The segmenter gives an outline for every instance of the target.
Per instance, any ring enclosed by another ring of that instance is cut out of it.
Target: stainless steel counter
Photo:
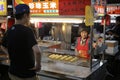
[[[42,70],[47,71],[53,72],[61,74],[73,76],[78,77],[85,78],[89,76],[87,75],[90,75],[93,71],[97,69],[98,68],[95,69],[91,72],[89,68],[85,67],[78,66],[65,64],[63,63],[54,63],[56,64],[52,63],[42,63]],[[72,73],[72,74],[71,75],[71,73]]]
[[[92,69],[91,71],[89,67],[83,67],[78,65],[77,67],[77,65],[73,65],[67,64],[60,62],[54,62],[56,63],[52,62],[48,62],[42,61],[41,63],[42,67],[40,72],[38,72],[38,75],[41,75],[39,76],[44,75],[50,77],[56,78],[57,76],[57,79],[61,80],[65,79],[63,80],[103,80],[103,78],[105,75],[105,68],[106,62],[105,60],[102,66],[100,66],[100,64],[95,65]],[[0,64],[7,65],[9,66],[9,62],[8,60],[4,60],[0,62],[2,63]],[[63,52],[73,54],[72,51],[66,51],[66,50],[64,51],[58,50],[58,52],[65,53]],[[53,51],[52,48],[51,50]],[[59,75],[54,75],[57,74]],[[64,79],[63,77],[64,75]],[[70,79],[67,79],[68,78]]]
[[[42,72],[38,72],[38,75],[50,75],[50,77],[55,77],[57,76],[53,74],[60,74],[56,77],[60,79],[58,80],[62,80],[63,79],[59,76],[61,75],[64,75],[64,80],[66,80],[68,78],[75,80],[103,80],[103,79],[105,75],[105,67],[106,61],[101,67],[99,64],[93,67],[92,71],[90,71],[90,68],[80,66],[70,65],[62,63],[43,63],[42,61],[42,69],[41,70]],[[49,74],[43,73],[43,70],[45,72],[52,72]],[[98,79],[94,79],[97,77],[98,77]]]
[[[59,61],[45,61],[43,60],[42,64],[42,68],[41,70],[42,72],[38,72],[38,74],[43,75],[50,75],[50,77],[56,77],[55,73],[56,74],[58,74],[57,77],[58,78],[60,79],[58,80],[63,80],[63,78],[61,78],[61,75],[64,76],[64,80],[69,80],[66,78],[69,78],[75,80],[102,80],[105,75],[105,67],[106,61],[104,61],[103,65],[99,66],[101,65],[97,63],[97,64],[93,66],[92,70],[90,70],[90,67],[84,67],[80,65],[73,65],[69,64]],[[75,53],[76,52],[67,50],[51,49],[47,49],[43,52],[48,52],[53,53],[55,52],[57,55],[57,53],[66,54],[75,55]],[[43,72],[51,72],[49,73],[51,74],[45,73]],[[100,78],[98,79],[94,78],[96,77]],[[50,53],[46,53],[48,54]]]
[[[41,64],[42,66],[41,71],[37,73],[38,75],[43,76],[43,75],[49,77],[50,77],[54,79],[56,78],[57,79],[61,80],[65,79],[63,80],[68,80],[69,77],[69,80],[103,80],[103,79],[105,75],[105,67],[106,61],[101,67],[99,64],[94,67],[93,68],[91,72],[90,69],[87,67],[78,66],[65,64],[63,63],[48,63],[42,62]],[[4,61],[0,64],[7,65],[9,66],[9,62],[8,61]]]

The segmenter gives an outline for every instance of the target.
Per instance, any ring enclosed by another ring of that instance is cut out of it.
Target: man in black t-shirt
[[[2,49],[6,52],[8,52],[10,61],[9,74],[10,79],[13,80],[39,80],[36,76],[36,71],[39,71],[41,67],[40,61],[41,59],[41,55],[40,50],[37,44],[37,41],[36,40],[33,32],[28,26],[30,18],[30,10],[28,5],[24,4],[20,4],[16,6],[15,9],[16,10],[15,15],[16,20],[14,25],[9,29],[7,31],[4,36],[2,40]]]

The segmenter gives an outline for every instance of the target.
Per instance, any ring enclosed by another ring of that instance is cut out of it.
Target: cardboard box
[[[118,46],[118,41],[112,40],[106,40],[105,42],[108,48],[109,47],[114,47]]]
[[[105,49],[106,54],[113,55],[115,55],[119,50],[118,51],[118,46],[114,47],[107,47],[106,51]]]

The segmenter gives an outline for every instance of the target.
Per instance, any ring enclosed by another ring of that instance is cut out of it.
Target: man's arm
[[[41,69],[41,51],[38,45],[37,44],[32,47],[32,48],[34,52],[35,60],[36,64],[35,65],[35,70],[38,71]]]

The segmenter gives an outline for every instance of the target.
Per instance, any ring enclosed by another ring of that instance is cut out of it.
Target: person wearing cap
[[[76,55],[79,57],[85,58],[89,59],[90,57],[89,52],[88,54],[89,48],[89,30],[86,28],[81,28],[79,32],[80,36],[80,37],[77,38],[77,43],[75,47]]]
[[[9,29],[7,31],[4,36],[2,40],[2,44],[1,48],[2,48],[4,52],[8,53],[10,62],[9,71],[9,73],[8,73],[11,80],[39,80],[39,79],[36,74],[36,72],[40,70],[41,68],[41,53],[40,49],[37,44],[37,42],[34,35],[33,31],[29,28],[28,24],[29,26],[30,14],[30,9],[28,5],[24,4],[20,4],[15,7],[15,24]]]

